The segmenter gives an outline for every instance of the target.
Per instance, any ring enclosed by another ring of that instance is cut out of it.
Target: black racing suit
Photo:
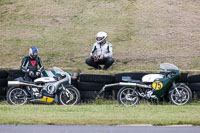
[[[30,56],[25,56],[22,60],[22,61],[21,65],[20,70],[25,73],[25,78],[24,76],[25,81],[33,81],[37,78],[39,77],[35,76],[34,77],[29,75],[30,70],[31,71],[36,75],[36,72],[43,72],[41,71],[45,68],[44,67],[40,58],[41,57],[36,57],[35,59],[31,59]],[[38,70],[38,66],[40,67]]]

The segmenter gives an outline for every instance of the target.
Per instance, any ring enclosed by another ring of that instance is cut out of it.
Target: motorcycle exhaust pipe
[[[8,85],[9,87],[13,87],[26,86],[33,86],[34,87],[43,88],[43,86],[32,84],[27,83],[18,81],[8,81]]]
[[[97,96],[99,96],[104,90],[105,92],[105,88],[109,87],[118,86],[132,86],[146,88],[151,89],[151,86],[139,84],[137,83],[130,83],[122,82],[118,82],[120,83],[109,84],[105,85],[99,92]]]

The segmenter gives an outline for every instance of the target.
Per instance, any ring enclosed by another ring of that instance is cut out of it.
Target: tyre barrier
[[[184,83],[187,83],[188,81],[188,73],[186,73],[182,72],[181,74],[180,72],[180,76],[177,82],[182,83],[180,82]]]
[[[18,69],[14,70],[8,70],[8,81],[12,81],[16,79],[16,78],[23,77],[24,77],[24,73],[20,70],[16,70]]]
[[[196,95],[196,99],[199,100],[200,100],[200,82],[196,83],[189,83],[189,85],[188,85],[194,95]]]
[[[84,91],[100,91],[103,87],[105,84],[103,83],[87,82],[78,82],[77,88],[79,89],[77,90]]]
[[[0,70],[0,79],[7,79],[8,75],[8,72],[4,70]]]
[[[8,80],[6,79],[0,79],[0,87],[3,87],[1,88],[6,87],[8,86]]]
[[[200,82],[200,75],[192,75],[188,77],[188,83],[195,83]]]
[[[7,77],[8,79],[8,72],[4,70],[0,70],[0,100],[6,99],[5,98],[7,90],[8,82]]]
[[[115,77],[111,75],[102,75],[88,74],[80,74],[80,82],[91,82],[98,83],[102,83],[107,84],[116,82],[115,81]]]
[[[77,79],[71,79],[71,85],[72,85],[77,88],[78,83]]]
[[[100,91],[80,91],[81,99],[82,100],[95,99],[99,92]],[[112,98],[112,91],[106,91],[102,93],[100,97],[102,97],[106,99],[108,99]]]

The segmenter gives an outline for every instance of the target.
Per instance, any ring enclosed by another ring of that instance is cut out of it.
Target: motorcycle
[[[48,103],[58,102],[59,104],[66,105],[72,105],[77,104],[80,100],[80,94],[78,90],[74,86],[70,85],[71,77],[70,75],[59,68],[55,67],[53,67],[52,73],[53,71],[54,75],[50,77],[43,77],[35,79],[34,82],[28,82],[21,79],[22,80],[16,81],[8,81],[8,86],[10,87],[7,93],[7,101],[9,104],[16,105],[23,105],[28,103],[29,102],[36,102],[36,101]],[[46,74],[45,70],[44,73]]]
[[[186,104],[190,102],[192,97],[192,93],[189,87],[184,83],[180,83],[176,82],[179,78],[179,68],[176,66],[172,64],[168,63],[162,63],[161,65],[160,63],[160,68],[162,71],[158,74],[148,74],[142,77],[142,81],[133,80],[129,77],[122,77],[123,82],[112,84],[105,85],[102,89],[100,93],[105,90],[106,87],[109,87],[118,85],[122,86],[117,95],[118,102],[121,104],[130,106],[138,104],[141,99],[152,100],[157,100],[161,99],[165,97],[168,97],[171,103],[177,105],[182,105]]]

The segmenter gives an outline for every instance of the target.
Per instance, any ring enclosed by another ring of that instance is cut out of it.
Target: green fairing
[[[163,98],[167,93],[166,93],[171,87],[173,82],[177,80],[179,77],[179,71],[177,70],[167,70],[170,71],[177,73],[173,76],[169,78],[166,78],[166,77],[162,79],[156,80],[162,82],[163,86],[163,88],[159,90],[157,90],[153,89],[153,95],[155,95],[159,98]],[[165,73],[166,72],[162,72],[160,73],[164,75]]]

